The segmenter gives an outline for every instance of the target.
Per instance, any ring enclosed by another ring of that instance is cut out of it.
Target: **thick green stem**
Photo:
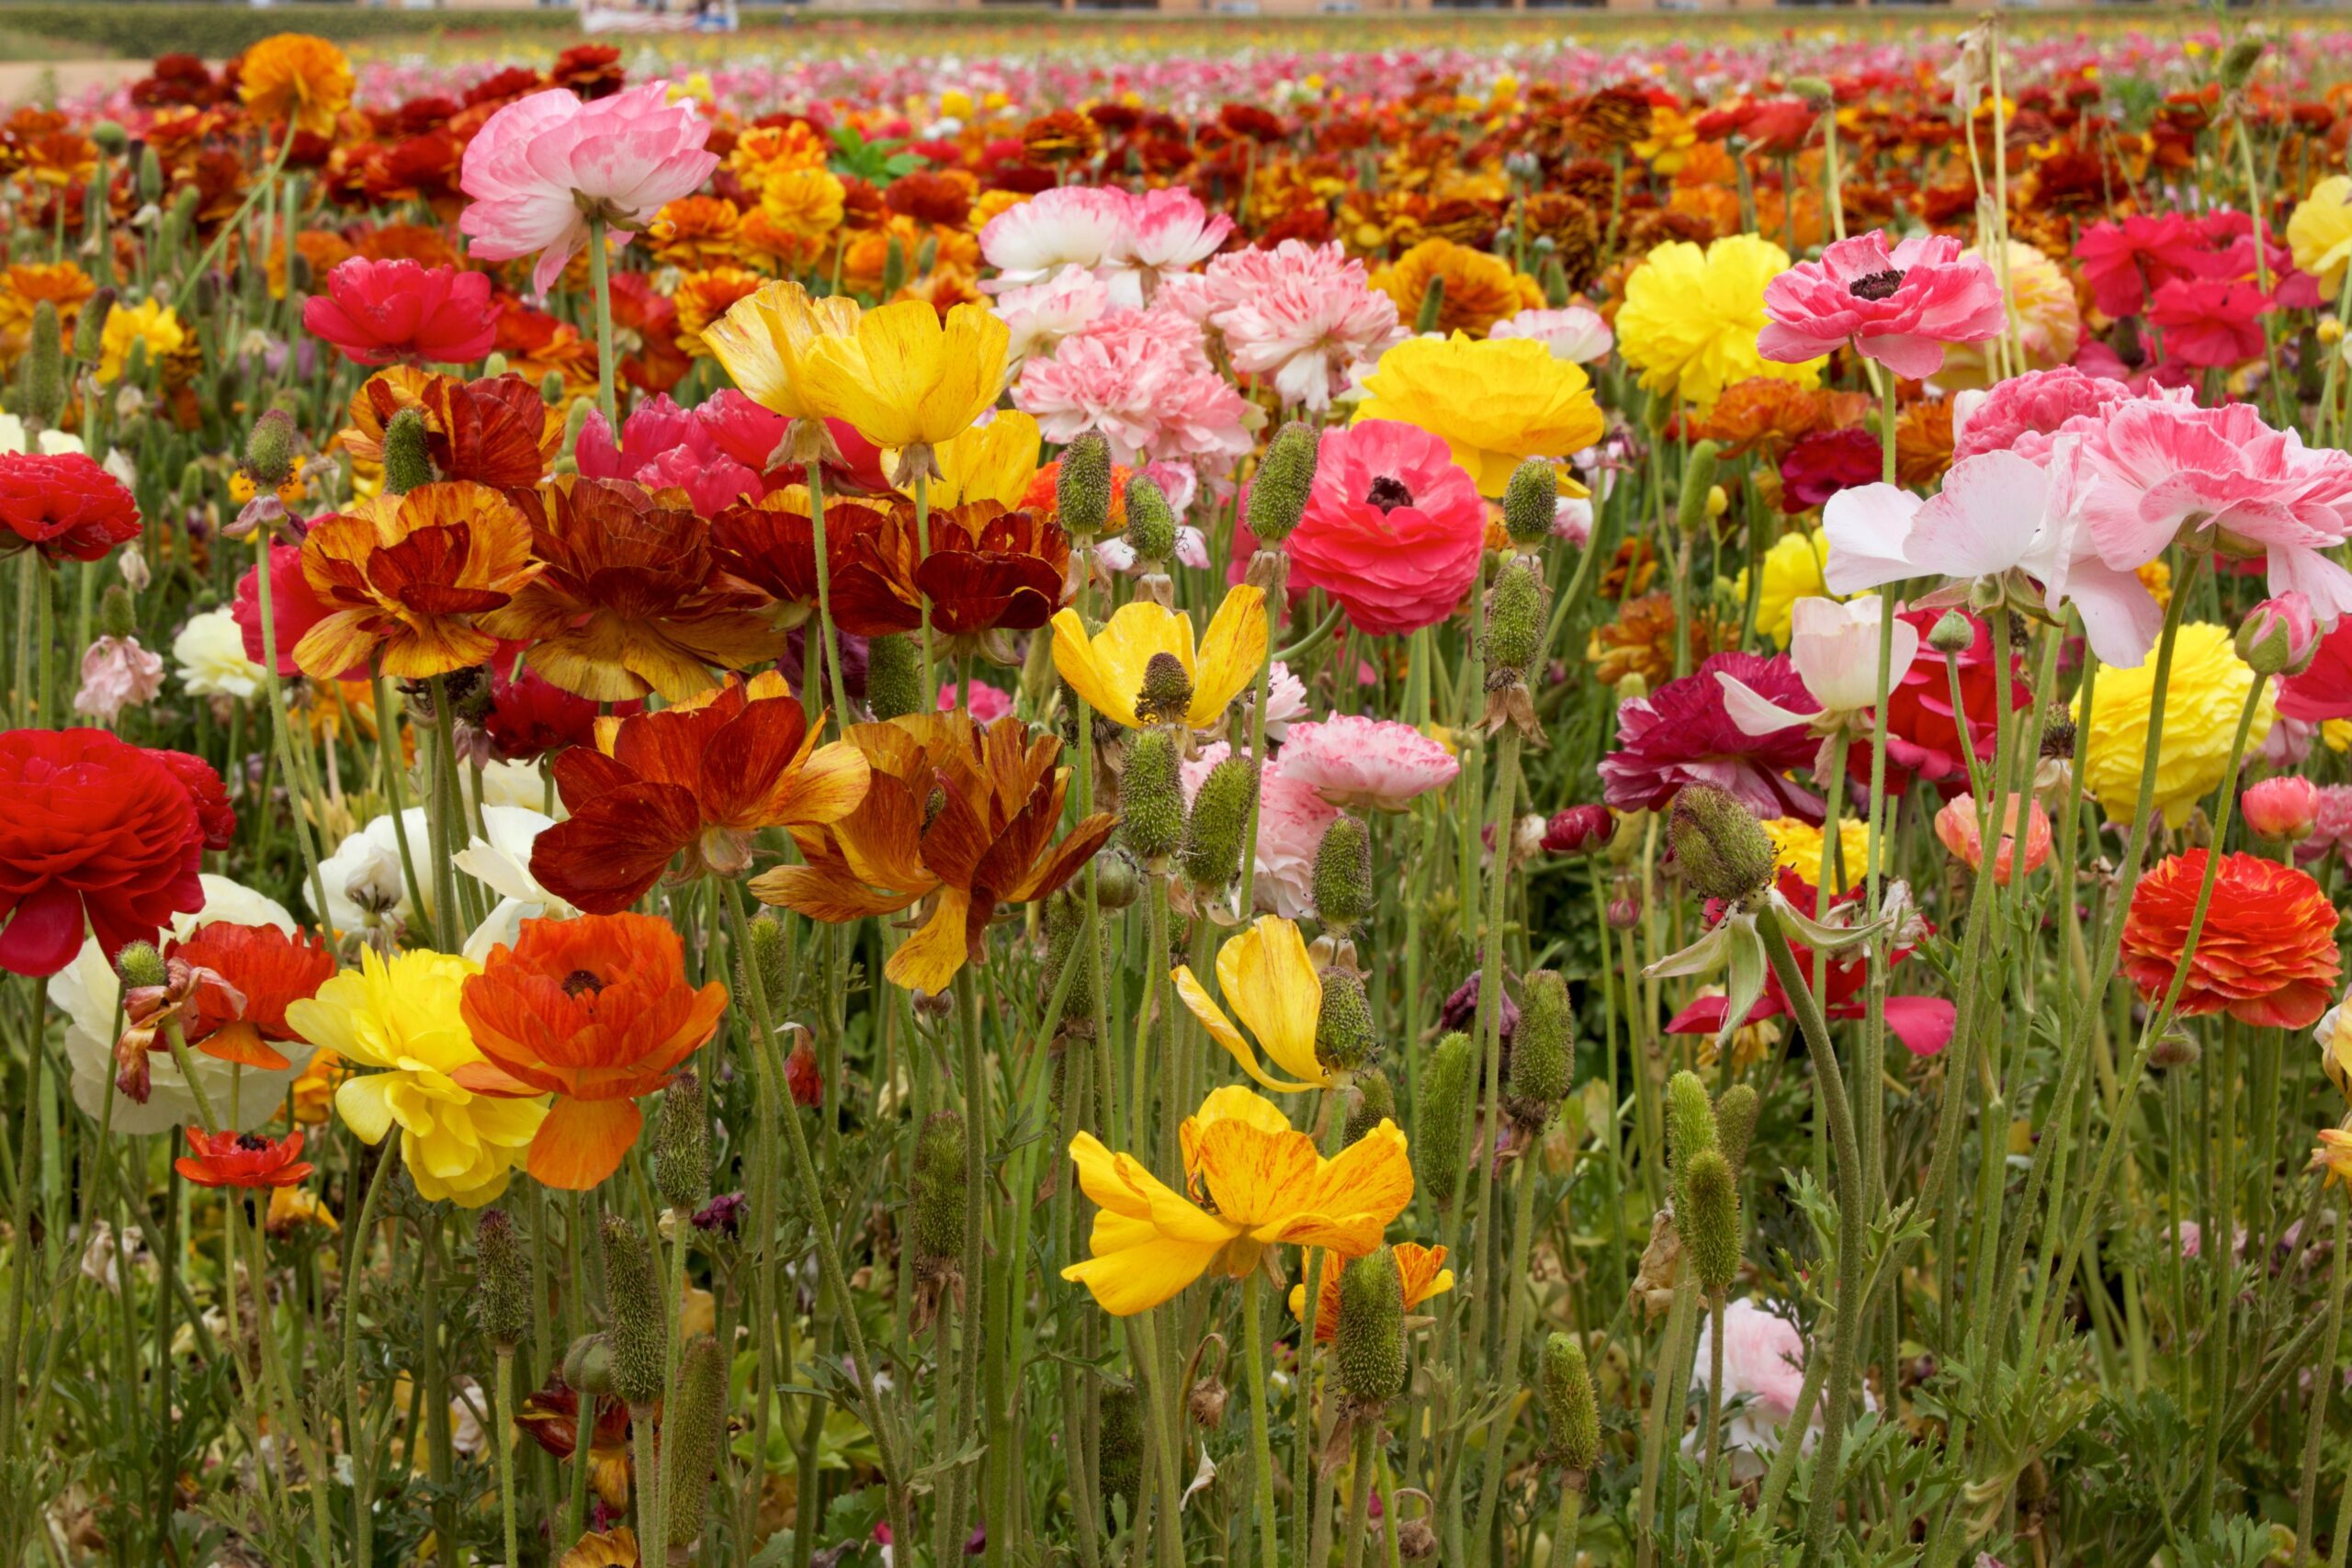
[[[592,214],[587,218],[589,271],[594,305],[597,351],[598,406],[611,438],[617,446],[622,435],[616,409],[615,348],[605,221],[601,215]]]
[[[1279,1555],[1274,1498],[1261,1298],[1265,1286],[1254,1272],[1242,1282],[1244,1325],[1244,1358],[1250,1401],[1253,1473],[1252,1495],[1258,1540],[1260,1568],[1278,1568]]]

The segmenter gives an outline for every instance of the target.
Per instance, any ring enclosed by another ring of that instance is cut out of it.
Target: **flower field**
[[[282,32],[0,120],[0,1565],[1186,1568],[2344,1567],[2352,1546],[2352,1034],[2339,899],[2352,871],[2352,32],[2147,18],[1884,27],[1357,27],[767,33],[614,47],[526,34],[408,49]]]

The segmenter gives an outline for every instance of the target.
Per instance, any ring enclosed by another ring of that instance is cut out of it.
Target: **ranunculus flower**
[[[2265,346],[2263,319],[2274,306],[2273,300],[2252,284],[2202,279],[2173,279],[2157,286],[2144,320],[2158,336],[2165,360],[2201,369],[2231,367],[2262,356]]]
[[[2177,1004],[2182,1017],[2224,1012],[2255,1027],[2309,1028],[2327,1008],[2339,975],[2335,911],[2318,884],[2303,872],[2252,853],[2225,854]],[[2200,849],[2168,857],[2143,877],[2133,890],[2121,938],[2123,973],[2151,1001],[2165,995],[2180,963],[2206,869],[2208,851]]]
[[[28,454],[0,451],[0,558],[31,547],[52,564],[66,558],[93,562],[102,558],[116,546],[139,536],[141,523],[132,494],[99,464],[80,452]]]
[[[148,748],[145,754],[164,767],[182,787],[196,810],[205,849],[217,852],[226,850],[233,840],[237,818],[221,777],[209,762],[196,755],[174,750]]]
[[[274,623],[277,673],[282,677],[297,677],[302,674],[294,659],[294,649],[312,626],[331,614],[334,608],[311,587],[302,569],[302,548],[299,543],[272,543],[269,547],[271,614]],[[260,610],[258,566],[247,567],[238,582],[231,612],[241,635],[246,658],[258,667],[266,665],[266,650]],[[365,678],[364,665],[341,672],[345,678]]]
[[[500,313],[487,274],[443,266],[426,267],[404,258],[378,261],[354,255],[337,265],[326,276],[327,293],[304,301],[302,321],[309,333],[336,345],[357,365],[373,367],[397,362],[465,364],[485,357],[496,341]]]
[[[1304,517],[1286,543],[1296,586],[1322,589],[1345,608],[1352,625],[1372,635],[1402,635],[1436,624],[1452,615],[1476,582],[1486,526],[1485,506],[1470,476],[1455,464],[1444,441],[1415,426],[1389,420],[1365,420],[1347,428],[1325,430],[1320,439],[1317,466]]]
[[[1606,805],[1589,804],[1563,808],[1548,818],[1540,845],[1546,853],[1568,855],[1594,852],[1606,845],[1613,836],[1618,819]]]
[[[1544,343],[1555,358],[1577,364],[1589,364],[1608,355],[1615,341],[1607,321],[1596,311],[1581,305],[1564,308],[1524,310],[1494,324],[1488,331],[1488,338],[1526,338]]]
[[[183,1129],[191,1154],[175,1159],[175,1168],[181,1178],[206,1188],[282,1188],[298,1184],[314,1172],[314,1165],[300,1158],[306,1137],[299,1128],[281,1140],[250,1133],[221,1132],[209,1134],[193,1126]]]
[[[2352,716],[2352,617],[2346,617],[2319,639],[2312,660],[2301,672],[2282,678],[2278,686],[2277,706],[2279,716],[2311,725],[2330,719]]]
[[[1283,774],[1311,785],[1329,805],[1400,811],[1420,795],[1449,784],[1459,773],[1459,762],[1445,748],[1408,724],[1357,715],[1334,715],[1324,721],[1291,724],[1278,758]]]
[[[2301,775],[2285,775],[2265,780],[2245,788],[2240,802],[2248,829],[2260,838],[2276,842],[2301,841],[2314,830],[2319,814],[2320,790],[2312,781]]]
[[[2036,463],[2048,459],[2053,436],[2090,427],[2110,408],[2133,397],[2131,388],[2122,381],[2088,374],[2070,365],[2030,372],[1998,382],[1987,389],[1962,389],[1953,394],[1954,462],[1994,451],[2009,451]]]
[[[1706,659],[1690,676],[1668,681],[1646,697],[1623,703],[1618,713],[1618,747],[1599,764],[1606,803],[1621,811],[1664,810],[1685,784],[1706,783],[1730,791],[1761,818],[1794,816],[1817,822],[1823,815],[1822,799],[1784,775],[1813,761],[1817,745],[1808,725],[1798,723],[1760,736],[1745,732],[1727,709],[1725,689],[1718,676],[1729,676],[1765,701],[1794,713],[1810,713],[1816,705],[1790,660],[1730,650]]]
[[[2029,875],[2046,863],[2052,848],[2052,827],[2045,808],[2030,796],[2011,795],[2007,800],[2007,824],[2001,832],[1995,860],[1995,879],[1997,885],[2007,886],[2016,870],[2018,818],[2025,817],[2023,871]],[[1982,868],[1984,849],[1979,804],[1964,791],[1947,803],[1936,815],[1933,827],[1940,842],[1973,871]]]
[[[1780,462],[1782,510],[1792,514],[1822,506],[1844,491],[1873,483],[1883,471],[1883,451],[1878,438],[1865,427],[1851,426],[1806,434],[1794,442]]]
[[[1736,1482],[1751,1482],[1763,1474],[1768,1460],[1783,1441],[1804,1386],[1806,1342],[1792,1322],[1746,1298],[1729,1302],[1721,1312],[1724,1424],[1721,1439]],[[1712,1314],[1700,1329],[1692,1371],[1692,1388],[1707,1390],[1715,1362],[1713,1346],[1715,1320]],[[1818,1407],[1809,1412],[1799,1440],[1808,1450],[1822,1429]]]
[[[1012,694],[1000,688],[977,680],[972,682],[968,701],[968,712],[975,721],[987,724],[1010,715],[1014,707]],[[937,697],[937,708],[943,712],[952,712],[958,706],[959,690],[956,682],[942,683]]]
[[[164,682],[163,659],[140,646],[135,637],[101,637],[95,639],[85,650],[80,668],[80,684],[73,702],[74,710],[110,727],[126,708],[144,705],[160,694]]]
[[[109,959],[130,942],[153,940],[174,914],[200,908],[204,897],[198,873],[205,837],[195,805],[178,778],[156,758],[101,729],[19,730],[0,734],[0,967],[23,975],[50,976],[65,967],[82,944],[85,919]]]
[[[1316,248],[1294,238],[1271,247],[1229,253],[1212,261],[1205,276],[1208,321],[1223,333],[1235,369],[1270,380],[1282,402],[1320,413],[1346,386],[1351,368],[1375,360],[1406,334],[1394,299],[1369,286],[1365,266],[1336,242]]]
[[[1766,360],[1803,365],[1846,344],[1905,378],[1924,379],[1942,368],[1946,344],[1985,341],[2002,333],[2007,322],[1999,282],[1984,260],[1951,235],[1928,235],[1905,240],[1890,248],[1883,230],[1832,243],[1818,261],[1801,262],[1773,278],[1763,290],[1769,321],[1758,335],[1757,349]]]
[[[462,160],[460,184],[471,202],[458,220],[475,257],[496,262],[537,254],[533,288],[543,295],[588,241],[590,213],[603,217],[613,238],[624,242],[651,220],[664,204],[693,193],[719,164],[705,148],[710,127],[692,100],[671,104],[667,83],[656,81],[587,103],[562,87],[533,94],[498,109],[469,142]]]

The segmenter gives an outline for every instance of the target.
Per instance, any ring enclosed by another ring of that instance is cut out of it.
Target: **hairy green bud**
[[[122,984],[128,987],[162,987],[167,983],[167,975],[162,955],[151,942],[133,942],[120,949],[115,959],[115,969]]]
[[[1338,1321],[1333,1344],[1333,1362],[1339,1381],[1353,1407],[1374,1411],[1397,1397],[1403,1391],[1406,1371],[1401,1278],[1393,1250],[1385,1245],[1369,1255],[1345,1263],[1340,1276]]]
[[[1125,536],[1139,560],[1147,562],[1164,562],[1173,556],[1177,536],[1177,519],[1159,482],[1141,473],[1130,478],[1125,495]]]
[[[1423,1074],[1414,1131],[1410,1145],[1418,1185],[1441,1206],[1450,1206],[1455,1196],[1465,1162],[1464,1116],[1477,1066],[1468,1036],[1456,1031],[1443,1037],[1434,1050]]]
[[[72,347],[74,359],[79,364],[94,366],[102,359],[104,329],[107,319],[113,310],[118,297],[117,290],[109,287],[98,289],[84,305],[77,317]]]
[[[540,393],[543,402],[549,407],[559,406],[563,400],[564,382],[561,372],[550,370],[543,376],[540,385]]]
[[[1125,765],[1121,777],[1121,831],[1126,846],[1149,864],[1172,854],[1182,845],[1186,819],[1177,741],[1165,730],[1148,729],[1134,733],[1127,741]]]
[[[727,1362],[716,1340],[707,1335],[695,1337],[682,1351],[675,1405],[665,1411],[662,1426],[665,1440],[679,1444],[674,1459],[665,1451],[662,1457],[669,1485],[662,1500],[668,1521],[669,1545],[673,1551],[690,1546],[702,1533],[707,1518],[709,1492],[727,1428],[728,1375]]]
[[[1113,461],[1107,438],[1099,431],[1086,431],[1073,439],[1062,453],[1057,478],[1057,508],[1061,526],[1069,534],[1082,537],[1097,536],[1108,529],[1112,503]]]
[[[973,1197],[966,1189],[967,1133],[961,1112],[944,1108],[929,1115],[918,1137],[912,1173],[910,1235],[918,1270],[931,1276],[955,1270],[961,1258],[967,1206]]]
[[[1713,1109],[1702,1080],[1687,1069],[1675,1073],[1667,1086],[1666,1126],[1670,1167],[1679,1179],[1699,1154],[1720,1147],[1719,1131]]]
[[[1343,1145],[1351,1145],[1379,1126],[1383,1121],[1395,1122],[1396,1115],[1396,1106],[1393,1089],[1385,1074],[1376,1068],[1366,1068],[1356,1077],[1354,1102],[1343,1126]]]
[[[1048,998],[1061,986],[1064,968],[1073,964],[1058,1021],[1062,1034],[1086,1037],[1093,1035],[1093,965],[1090,964],[1081,937],[1088,928],[1082,894],[1075,887],[1067,887],[1054,896],[1046,907],[1047,953],[1046,974]],[[1098,938],[1107,938],[1107,921],[1098,930]],[[1106,954],[1102,966],[1106,973],[1110,967]]]
[[[768,1001],[771,1017],[787,1010],[789,1005],[786,934],[781,921],[773,911],[763,911],[746,923],[746,951],[737,956],[736,994],[748,997],[756,984]]]
[[[1146,663],[1141,682],[1135,698],[1136,715],[1147,725],[1178,725],[1186,719],[1193,694],[1193,677],[1173,653],[1161,652],[1151,655]]]
[[[1545,626],[1548,593],[1540,572],[1526,561],[1515,560],[1504,566],[1490,588],[1487,605],[1486,652],[1490,676],[1509,671],[1521,677],[1541,652]]]
[[[1303,516],[1317,468],[1319,440],[1312,427],[1295,420],[1283,426],[1269,445],[1255,474],[1249,502],[1247,521],[1262,548],[1277,546],[1290,535]]]
[[[1556,515],[1559,490],[1555,467],[1548,457],[1529,457],[1517,467],[1510,477],[1503,500],[1503,516],[1506,532],[1513,542],[1525,549],[1538,546],[1549,537]]]
[[[1524,1122],[1540,1125],[1568,1091],[1573,1075],[1575,1041],[1573,1008],[1564,978],[1555,970],[1532,971],[1521,982],[1521,1016],[1512,1034],[1508,1085],[1515,1114]]]
[[[1369,829],[1362,818],[1342,811],[1325,829],[1312,871],[1311,893],[1316,914],[1328,930],[1343,934],[1355,931],[1376,908],[1376,896],[1373,884]]]
[[[618,1213],[606,1213],[601,1229],[609,1320],[605,1336],[612,1353],[612,1391],[637,1412],[646,1411],[660,1399],[664,1382],[667,1314],[659,1273],[649,1244],[638,1224]]]
[[[86,128],[86,136],[109,156],[119,156],[129,146],[129,133],[121,123],[112,118],[102,118],[92,121]]]
[[[2260,62],[2267,49],[2267,41],[2257,36],[2243,36],[2231,46],[2222,58],[2219,71],[2221,83],[2226,90],[2236,91],[2245,85]]]
[[[529,1333],[531,1326],[530,1272],[520,1235],[511,1217],[502,1210],[485,1209],[478,1219],[476,1231],[477,1317],[484,1335],[498,1350],[511,1352]]]
[[[868,641],[865,691],[868,706],[876,720],[886,720],[922,711],[919,651],[905,635],[877,636]]]
[[[1683,471],[1678,500],[1678,526],[1687,538],[1706,525],[1709,496],[1714,483],[1717,466],[1717,446],[1711,440],[1702,440],[1690,448]]]
[[[1745,1171],[1747,1154],[1760,1108],[1760,1100],[1755,1088],[1743,1082],[1725,1091],[1716,1101],[1714,1108],[1719,1145],[1736,1175]]]
[[[1332,968],[1322,973],[1322,995],[1317,1027],[1316,1050],[1318,1062],[1329,1070],[1352,1072],[1371,1056],[1377,1042],[1374,1024],[1363,980],[1352,969]]]
[[[1414,333],[1420,334],[1433,333],[1442,315],[1446,288],[1443,274],[1432,274],[1426,285],[1416,313]]]
[[[1684,784],[1672,804],[1668,834],[1685,880],[1701,897],[1738,904],[1758,897],[1772,885],[1776,858],[1771,841],[1747,806],[1727,792],[1709,784]]]
[[[1550,1427],[1553,1449],[1563,1470],[1580,1475],[1595,1467],[1599,1461],[1600,1426],[1597,1399],[1582,1341],[1570,1334],[1555,1331],[1547,1337],[1542,1359],[1541,1391]]]
[[[68,393],[64,350],[60,319],[54,303],[45,299],[35,305],[20,372],[23,413],[44,426],[53,426],[62,413]]]
[[[1713,1297],[1729,1289],[1741,1262],[1740,1218],[1736,1182],[1732,1168],[1720,1148],[1708,1148],[1690,1156],[1682,1174],[1682,1203],[1678,1212],[1677,1227],[1702,1289]]]
[[[1966,615],[1957,609],[1947,609],[1930,629],[1927,640],[1929,649],[1939,655],[1954,656],[1965,653],[1973,642],[1975,626]]]
[[[664,1090],[657,1111],[653,1148],[657,1189],[666,1205],[681,1213],[691,1213],[708,1198],[711,1152],[708,1122],[704,1111],[700,1077],[690,1069],[679,1075]]]
[[[141,204],[159,204],[164,190],[164,173],[159,153],[153,142],[145,142],[141,147],[136,175],[136,187]]]
[[[273,407],[257,419],[249,433],[243,455],[243,468],[258,489],[273,489],[288,480],[294,471],[298,434],[292,418],[284,411]]]
[[[383,442],[384,490],[386,494],[403,495],[432,481],[434,470],[426,446],[427,427],[422,410],[403,407],[387,423]]]
[[[1105,1387],[1100,1397],[1097,1463],[1097,1483],[1100,1501],[1106,1509],[1114,1498],[1125,1498],[1132,1518],[1141,1489],[1143,1434],[1141,1403],[1132,1384],[1117,1384]]]
[[[132,637],[136,630],[136,617],[128,587],[119,582],[108,585],[101,598],[97,612],[97,626],[101,636],[120,639]]]
[[[1212,894],[1222,891],[1237,877],[1245,843],[1250,808],[1257,792],[1257,768],[1246,756],[1230,754],[1211,767],[1195,795],[1187,819],[1182,863],[1186,880],[1194,887]]]

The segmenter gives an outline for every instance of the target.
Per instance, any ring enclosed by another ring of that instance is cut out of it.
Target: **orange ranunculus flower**
[[[677,1066],[711,1038],[729,1000],[726,986],[715,981],[695,988],[685,976],[683,942],[666,919],[621,913],[522,921],[516,944],[492,947],[482,971],[463,982],[459,1013],[487,1062],[458,1069],[458,1082],[480,1092],[558,1096],[529,1146],[526,1168],[543,1185],[567,1190],[591,1190],[614,1173],[643,1128],[636,1099],[662,1086]]]
[[[729,584],[709,544],[710,529],[682,491],[650,491],[632,481],[562,476],[526,502],[534,554],[543,570],[503,607],[481,618],[481,628],[501,639],[530,642],[528,662],[553,684],[595,702],[639,700],[651,691],[674,703],[717,686],[709,664],[736,671],[782,656],[787,641],[762,611],[765,601],[739,583]]]
[[[1448,1250],[1443,1247],[1429,1247],[1414,1242],[1401,1242],[1393,1248],[1403,1288],[1404,1308],[1408,1312],[1435,1296],[1453,1290],[1455,1281],[1453,1270],[1444,1267]],[[1327,1251],[1317,1269],[1317,1304],[1315,1337],[1317,1343],[1331,1343],[1336,1337],[1340,1300],[1340,1276],[1345,1258]],[[1286,1301],[1294,1317],[1303,1317],[1306,1287],[1302,1283],[1292,1287]]]
[[[469,381],[406,367],[390,367],[376,374],[354,394],[347,408],[351,423],[336,438],[364,470],[381,465],[384,429],[401,408],[417,407],[426,419],[426,449],[441,479],[468,480],[503,490],[526,490],[537,484],[562,446],[562,412],[546,405],[536,385],[514,374]]]
[[[472,624],[472,616],[504,606],[537,570],[530,559],[531,528],[519,509],[494,489],[470,481],[444,481],[358,503],[352,512],[326,518],[312,528],[300,547],[304,579],[331,611],[306,632],[293,652],[298,667],[315,679],[329,679],[380,657],[383,674],[418,680],[483,662],[496,649],[496,639]]]
[[[1115,826],[1115,816],[1100,812],[1080,820],[1057,846],[1051,840],[1061,817],[1070,770],[1055,765],[1062,742],[1051,735],[1034,738],[1011,716],[982,727],[961,714],[940,713],[851,727],[844,741],[860,750],[872,770],[864,799],[854,810],[822,827],[795,830],[806,864],[777,867],[751,881],[751,890],[763,900],[833,924],[905,909],[929,897],[933,902],[921,928],[891,956],[884,976],[900,987],[937,995],[979,952],[988,924],[1001,905],[1030,902],[1059,889],[1101,847]]]
[[[839,821],[857,807],[866,793],[869,769],[865,752],[844,740],[818,747],[822,724],[812,728],[782,677],[767,671],[748,682],[733,677],[711,698],[599,723],[599,750],[575,745],[559,753],[553,773],[570,818],[543,831],[533,843],[532,873],[542,887],[587,912],[614,913],[628,907],[657,883],[680,852],[687,856],[679,875],[738,874],[751,863],[752,834],[764,828],[810,829]]]
[[[332,134],[337,118],[351,102],[356,81],[349,61],[341,50],[324,39],[304,34],[286,33],[268,37],[251,46],[242,56],[238,74],[238,94],[250,114],[261,121],[322,137]]]
[[[335,971],[334,953],[315,938],[291,938],[276,926],[214,922],[165,947],[165,984],[129,987],[122,996],[125,1027],[115,1046],[116,1087],[128,1098],[144,1104],[150,1094],[149,1054],[166,1048],[165,1024],[176,1019],[187,1047],[223,1061],[274,1071],[292,1065],[273,1044],[300,1039],[284,1016],[289,1004],[311,997]]]
[[[2303,1029],[2316,1022],[2328,1005],[2339,975],[2335,910],[2316,881],[2304,872],[2251,853],[2233,852],[2222,857],[2207,914],[2177,1000],[2180,1016],[2190,1017],[2223,1012],[2251,1026]],[[2133,889],[2120,940],[2122,974],[2150,1000],[2165,995],[2187,942],[2210,852],[2199,848],[2168,857],[2144,874]]]
[[[774,491],[760,499],[742,498],[712,519],[709,546],[722,568],[730,575],[762,589],[779,604],[812,607],[818,600],[814,534],[807,489],[795,485]],[[828,558],[833,592],[838,596],[846,572],[865,570],[857,541],[886,525],[888,513],[868,505],[829,500],[825,508]],[[844,626],[854,635],[870,635]]]

